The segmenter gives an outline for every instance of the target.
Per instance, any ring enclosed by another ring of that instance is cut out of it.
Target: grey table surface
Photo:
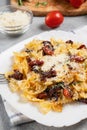
[[[86,130],[87,128],[87,119],[84,120],[74,125],[67,127],[58,128],[45,126],[40,124],[36,122],[29,123],[23,124],[16,126],[11,126],[11,124],[6,112],[5,111],[4,105],[3,104],[1,96],[0,99],[0,130],[67,130],[65,129],[70,130]],[[44,23],[44,17],[35,17],[34,16],[32,25],[29,30],[29,32],[28,30],[25,34],[18,37],[9,37],[4,35],[0,33],[0,52],[4,51],[5,50],[11,46],[12,46],[25,39],[40,33],[43,32],[53,30],[48,28],[47,28]],[[65,17],[64,20],[63,24],[59,27],[54,30],[60,30],[69,31],[82,27],[87,24],[87,15],[83,16],[71,17]],[[3,6],[7,4],[10,4],[10,0],[0,0],[0,6]]]

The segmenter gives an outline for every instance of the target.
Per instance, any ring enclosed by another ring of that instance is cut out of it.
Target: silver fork
[[[4,74],[0,74],[0,84],[7,84],[8,82],[8,80],[6,79]]]

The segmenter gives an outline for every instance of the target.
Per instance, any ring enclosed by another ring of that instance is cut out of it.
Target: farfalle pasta
[[[28,101],[33,103],[34,105],[39,106],[39,108],[42,113],[46,113],[50,111],[51,110],[61,112],[64,104],[75,102],[82,102],[87,103],[87,49],[85,45],[80,43],[77,43],[71,40],[65,41],[53,39],[48,40],[50,41],[37,40],[35,39],[25,45],[25,47],[22,51],[18,52],[14,52],[13,57],[13,64],[11,70],[11,71],[5,73],[6,78],[8,79],[10,88],[12,91],[17,93]]]

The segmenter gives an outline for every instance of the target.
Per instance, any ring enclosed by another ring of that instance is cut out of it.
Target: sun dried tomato
[[[43,71],[40,72],[40,76],[42,81],[45,81],[47,77],[48,78],[55,77],[57,73],[56,72],[55,70],[50,69],[50,70],[45,72]]]
[[[60,89],[59,85],[58,87],[55,85],[51,86],[53,87],[48,87],[45,91],[39,94],[38,94],[37,98],[42,99],[48,99],[52,100],[52,99],[56,101],[57,101],[60,94],[61,87]],[[54,87],[55,86],[57,87]]]
[[[72,46],[73,42],[72,40],[67,40],[66,42],[67,44],[71,44]]]
[[[68,68],[71,70],[74,68],[69,64],[67,64]]]
[[[36,66],[40,66],[44,64],[44,61],[40,60],[34,60],[29,62],[29,66],[34,67],[32,66],[38,65]]]
[[[42,47],[43,53],[43,55],[53,55],[54,54],[54,50],[53,46],[50,41],[43,41],[42,43],[45,45]]]
[[[75,55],[71,55],[70,58],[71,61],[80,62],[78,63],[83,62],[85,61],[85,58],[80,56]]]
[[[80,46],[76,49],[80,50],[78,49],[84,49],[82,48],[86,49],[86,46],[84,44]]]
[[[63,95],[67,98],[71,98],[72,97],[71,90],[68,88],[64,88],[63,91]]]
[[[87,104],[87,99],[84,99],[82,98],[77,101],[82,102],[86,104]]]
[[[48,96],[46,92],[41,92],[43,93],[38,94],[37,98],[41,99],[45,99],[49,97]]]
[[[42,49],[43,51],[43,55],[53,55],[54,53],[54,51],[49,47],[51,46],[45,45]]]
[[[20,71],[19,73],[19,70],[14,70],[14,73],[13,74],[8,76],[9,78],[13,78],[17,80],[22,80],[23,79],[23,75]]]
[[[32,58],[28,57],[26,59],[28,63],[32,60],[30,59]]]
[[[52,47],[52,45],[50,41],[43,41],[42,43],[45,45],[49,45],[49,43]]]

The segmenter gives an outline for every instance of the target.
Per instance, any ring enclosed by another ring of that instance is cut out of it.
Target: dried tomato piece
[[[72,46],[73,42],[72,40],[67,40],[66,42],[67,44],[71,44]]]
[[[67,64],[68,68],[71,70],[74,68],[69,64]]]
[[[60,82],[58,83],[51,85],[53,86],[49,86],[46,88],[47,89],[43,91],[45,92],[41,92],[41,93],[37,95],[37,98],[42,99],[46,99],[50,100],[48,99],[52,100],[57,101],[59,96],[61,95],[61,88],[62,90],[64,86],[64,82]]]
[[[53,55],[54,54],[54,50],[53,46],[50,41],[43,41],[44,47],[43,45],[42,51],[43,49],[43,55]]]
[[[8,76],[8,78],[13,78],[17,80],[22,80],[23,79],[23,75],[20,71],[19,73],[19,70],[14,70],[14,74]]]
[[[26,59],[28,63],[28,64],[31,68],[31,71],[34,71],[35,73],[39,73],[40,69],[39,65],[40,66],[42,66],[44,63],[44,61],[40,60],[36,59],[38,60],[31,60],[30,56],[29,58],[28,56]]]
[[[84,99],[82,98],[77,101],[82,102],[86,104],[87,104],[87,99]]]
[[[49,43],[52,47],[52,45],[50,41],[43,41],[42,43],[45,45],[49,45]]]
[[[51,46],[47,45],[42,48],[43,52],[43,55],[53,55],[54,53],[53,49],[49,47]]]
[[[30,59],[32,58],[28,57],[26,59],[28,63],[32,60]]]
[[[80,50],[78,49],[84,49],[82,48],[86,49],[86,46],[84,44],[80,46],[76,49]]]
[[[45,99],[49,97],[48,96],[46,92],[41,92],[43,93],[38,94],[37,98],[41,99]]]
[[[48,97],[50,100],[53,99],[56,101],[57,101],[60,94],[60,90],[61,88],[50,87],[52,88],[48,88],[44,91],[47,93]]]
[[[85,58],[80,56],[75,55],[71,55],[70,58],[71,61],[80,62],[78,63],[83,62],[85,61]]]
[[[43,71],[40,72],[41,75],[40,76],[42,81],[46,81],[46,77],[47,78],[55,77],[57,73],[56,72],[55,70],[50,69],[50,70],[45,72]]]
[[[64,88],[63,91],[63,95],[67,98],[71,98],[72,97],[71,90],[68,88]]]
[[[60,94],[60,92],[61,88],[59,86],[55,85],[51,86],[53,87],[48,87],[45,91],[39,94],[38,94],[37,98],[42,99],[48,99],[52,100],[52,99],[56,101],[57,101]]]
[[[44,63],[44,61],[40,60],[34,60],[29,62],[29,66],[33,67],[33,66],[37,65],[38,66],[42,66]]]

